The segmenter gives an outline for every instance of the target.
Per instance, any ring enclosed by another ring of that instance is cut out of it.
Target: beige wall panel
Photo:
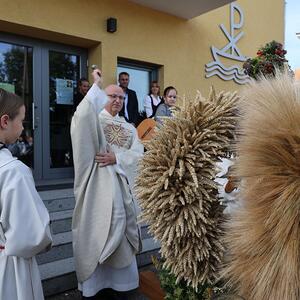
[[[242,87],[231,81],[224,81],[217,77],[205,78],[205,64],[212,60],[210,46],[224,47],[228,41],[218,26],[223,23],[229,30],[229,5],[220,8],[188,21],[137,5],[125,0],[52,0],[48,1],[34,0],[27,1],[21,0],[8,1],[0,0],[1,9],[0,14],[0,20],[1,30],[82,46],[89,49],[89,64],[97,64],[102,67],[105,78],[104,85],[115,81],[117,57],[122,57],[159,64],[164,66],[160,73],[164,75],[160,80],[165,85],[175,85],[181,95],[186,94],[193,96],[198,88],[206,96],[211,85],[215,86],[217,90],[235,90]],[[255,55],[257,48],[272,39],[283,42],[284,34],[284,0],[239,0],[238,2],[244,13],[244,25],[242,29],[244,35],[237,44],[243,55],[250,56]],[[112,34],[106,32],[106,20],[110,16],[118,19],[118,31]]]

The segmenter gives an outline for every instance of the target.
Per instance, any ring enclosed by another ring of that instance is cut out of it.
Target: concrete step
[[[40,197],[45,201],[46,200],[50,200],[66,198],[74,197],[74,195],[73,188],[69,189],[56,189],[58,190],[53,189],[39,192]]]
[[[48,279],[50,278],[59,276],[75,271],[73,255],[73,250],[71,241],[70,243],[60,244],[55,246],[48,252],[37,255],[37,261],[39,265],[42,280]],[[138,254],[137,257],[138,265],[143,266],[151,263],[151,257],[152,253],[156,253],[159,248],[159,244],[154,242],[150,237],[149,239],[142,240],[142,250],[141,254]]]
[[[44,289],[45,295],[51,295],[78,287],[75,273],[72,243],[72,234],[71,230],[73,209],[74,209],[75,203],[73,189],[59,189],[61,190],[41,191],[39,193],[45,204],[50,214],[51,224],[50,224],[53,240],[53,245],[51,250],[45,253],[41,253],[37,257]],[[142,252],[136,256],[139,267],[151,264],[152,263],[151,256],[159,256],[158,251],[160,247],[159,243],[154,241],[148,232],[146,223],[141,223]]]
[[[77,281],[76,274],[74,271],[74,258],[73,257],[58,261],[53,263],[45,264],[40,266],[40,270],[42,279],[43,288],[45,296],[54,295],[69,290],[77,288]],[[158,248],[153,250],[145,253],[137,254],[137,261],[139,268],[147,266],[152,264],[152,256],[159,258],[160,257]]]

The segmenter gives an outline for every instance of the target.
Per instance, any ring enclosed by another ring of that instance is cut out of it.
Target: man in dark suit
[[[76,111],[76,108],[85,96],[87,93],[89,89],[89,81],[85,78],[80,78],[78,82],[78,90],[74,97],[74,107]]]
[[[138,125],[142,120],[140,113],[139,114],[138,101],[137,96],[135,91],[128,88],[129,82],[129,74],[126,72],[121,72],[119,75],[118,82],[119,80],[119,85],[123,90],[125,94],[125,99],[124,104],[122,109],[119,113],[119,115],[125,117],[126,121],[130,123],[132,123],[137,127]]]

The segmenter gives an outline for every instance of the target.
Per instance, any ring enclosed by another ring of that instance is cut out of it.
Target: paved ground
[[[53,296],[45,297],[45,300],[81,300],[81,296],[79,291],[76,289],[77,290],[72,290],[59,294]],[[131,291],[129,298],[129,300],[150,300],[142,294],[137,290],[136,290],[132,292]],[[138,269],[140,272],[146,270],[156,271],[155,267],[152,265],[148,265]]]
[[[46,300],[81,300],[81,297],[79,292],[77,291],[79,290],[72,290],[70,291],[64,292],[64,293],[49,297],[46,297]],[[132,292],[129,298],[131,300],[150,300],[137,291],[133,291],[135,292]]]

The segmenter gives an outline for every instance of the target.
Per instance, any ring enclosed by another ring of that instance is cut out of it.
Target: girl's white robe
[[[8,149],[0,149],[0,246],[4,247],[0,252],[0,300],[40,300],[44,299],[38,266],[34,256],[52,244],[49,226],[49,215],[47,210],[37,192],[35,186],[31,171],[27,166],[13,157]]]

